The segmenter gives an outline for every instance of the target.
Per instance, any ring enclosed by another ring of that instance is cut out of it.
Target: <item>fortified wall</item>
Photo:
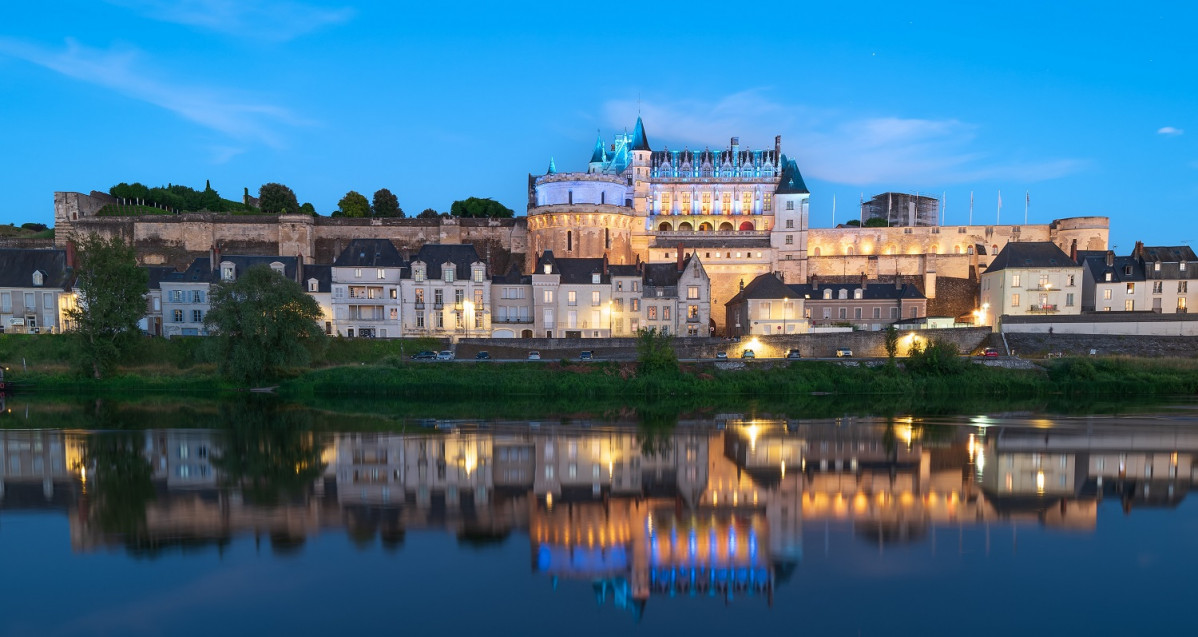
[[[353,238],[389,239],[401,250],[414,252],[426,243],[475,244],[481,256],[490,259],[494,272],[507,271],[513,254],[522,255],[529,251],[526,219],[470,219],[448,218],[424,219],[391,218],[377,219],[313,217],[306,215],[237,215],[206,213],[153,216],[96,217],[95,213],[111,200],[107,195],[57,192],[55,196],[55,241],[61,248],[71,236],[93,233],[103,237],[118,236],[133,244],[143,264],[185,266],[194,258],[206,255],[214,245],[227,254],[302,256],[312,263],[331,263]]]

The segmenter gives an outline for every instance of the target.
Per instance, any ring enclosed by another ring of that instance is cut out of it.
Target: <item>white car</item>
[[[541,360],[541,357],[539,351],[530,351],[527,356],[527,360]]]
[[[449,350],[442,350],[437,355],[437,360],[442,361],[447,361],[454,360],[454,353]]]

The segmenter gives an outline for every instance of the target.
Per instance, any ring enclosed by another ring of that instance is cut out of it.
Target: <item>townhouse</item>
[[[419,250],[403,273],[400,288],[402,303],[402,334],[412,336],[457,337],[486,337],[491,335],[492,284],[487,272],[487,266],[480,258],[474,246],[469,244],[426,244]]]
[[[0,249],[0,330],[6,333],[57,333],[70,328],[63,314],[74,303],[73,284],[73,253],[73,246],[67,250],[49,249]]]
[[[348,337],[381,338],[400,336],[403,332],[401,321],[400,283],[406,264],[392,243],[384,239],[353,239],[332,264],[330,274],[330,306],[332,317],[331,333]],[[305,290],[313,284],[308,280]]]
[[[1002,316],[1035,315],[1077,315],[1081,313],[1083,285],[1083,268],[1053,242],[1010,242],[1001,250],[980,278],[979,293],[979,325],[995,326]]]
[[[213,250],[208,257],[196,258],[183,272],[173,272],[162,275],[158,283],[161,306],[161,332],[164,337],[208,335],[203,322],[211,306],[210,295],[213,283],[231,283],[251,268],[257,266],[266,266],[287,279],[297,281],[301,278],[303,266],[300,257],[232,255],[221,255],[219,251]],[[151,315],[147,320],[152,320],[154,313],[152,306],[154,295],[150,291]]]

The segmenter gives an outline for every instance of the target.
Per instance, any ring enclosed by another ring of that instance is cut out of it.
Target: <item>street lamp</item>
[[[787,318],[788,320],[787,311],[787,307],[789,303],[789,298],[784,296],[784,302],[782,310],[783,316],[783,334],[786,335],[787,333]]]
[[[463,305],[463,310],[466,315],[465,319],[465,330],[466,338],[469,338],[470,323],[474,321],[474,305],[472,301],[466,300]]]

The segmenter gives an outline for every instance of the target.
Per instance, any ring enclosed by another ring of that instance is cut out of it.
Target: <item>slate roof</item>
[[[996,256],[985,272],[993,272],[1005,269],[1028,268],[1064,267],[1076,267],[1077,265],[1070,257],[1055,244],[1051,242],[1009,242]]]
[[[285,277],[293,281],[297,280],[298,257],[243,255],[219,255],[216,269],[211,266],[210,257],[201,257],[194,260],[184,271],[167,273],[160,278],[159,285],[173,283],[215,283],[221,280],[219,268],[220,263],[229,262],[234,265],[234,277],[239,277],[252,267],[260,265],[269,266],[276,262],[283,264]]]
[[[441,266],[446,263],[454,263],[456,271],[455,280],[470,280],[470,265],[481,260],[473,244],[425,244],[412,260],[413,263],[419,261],[424,263],[428,269],[428,277],[433,278],[441,278]],[[404,278],[409,278],[411,273],[409,269]]]
[[[631,150],[636,151],[651,151],[648,143],[642,119],[639,115],[633,133],[633,138],[631,144]]]
[[[1140,252],[1144,261],[1149,262],[1153,262],[1157,261],[1166,262],[1197,261],[1198,257],[1190,247],[1184,246],[1146,246],[1142,247]]]
[[[601,163],[606,161],[606,152],[601,135],[597,137],[596,144],[590,162],[593,163]]]
[[[167,277],[178,272],[173,266],[144,266],[143,269],[147,270],[148,280],[148,289],[152,290],[160,288],[160,282]]]
[[[610,274],[603,274],[603,258],[554,258],[552,251],[546,251],[538,261],[536,272],[540,273],[544,272],[543,266],[547,263],[551,265],[551,273],[560,275],[560,284],[592,284],[592,274],[597,273],[601,275],[600,282],[606,284],[610,283]]]
[[[726,304],[731,305],[753,299],[780,299],[788,297],[795,297],[795,293],[775,275],[768,273],[758,276],[751,281],[731,299]]]
[[[1146,272],[1142,263],[1137,259],[1131,256],[1114,256],[1112,266],[1106,264],[1107,252],[1103,251],[1079,251],[1078,258],[1083,268],[1089,270],[1097,283],[1120,282],[1137,282],[1146,280]],[[1106,277],[1107,273],[1111,273],[1111,278],[1108,282]]]
[[[403,267],[407,265],[391,241],[384,239],[353,239],[333,263],[333,267]]]
[[[643,284],[647,287],[651,286],[658,287],[672,286],[677,285],[680,276],[686,269],[689,265],[693,255],[687,255],[683,261],[683,267],[680,271],[676,261],[665,263],[648,264],[644,265],[643,278]]]
[[[531,285],[531,276],[522,274],[518,265],[514,263],[507,273],[493,276],[491,280],[493,285]]]
[[[33,287],[33,271],[42,271],[44,278],[42,288],[69,289],[73,278],[73,273],[69,272],[66,266],[66,251],[57,249],[42,250],[36,249],[9,249],[0,249],[0,287],[11,288],[24,288]]]
[[[317,293],[331,293],[331,274],[332,266],[327,264],[305,264],[302,269],[302,280],[300,281],[306,292],[308,289],[308,281],[315,278],[317,282]]]
[[[798,168],[796,160],[789,160],[783,155],[783,165],[781,178],[775,192],[777,194],[809,194],[809,191]]]
[[[811,302],[823,300],[824,289],[832,289],[832,298],[827,301],[838,301],[853,300],[855,289],[862,289],[862,300],[922,299],[926,297],[914,285],[906,284],[896,287],[893,283],[874,281],[868,282],[864,288],[858,283],[785,284],[772,274],[767,273],[758,276],[749,283],[729,301],[728,305],[752,299],[767,299],[771,300],[788,298],[795,299],[801,298]],[[846,292],[847,299],[838,298],[842,289]]]
[[[629,277],[640,276],[641,272],[637,265],[610,265],[610,263],[608,268],[610,277]]]

